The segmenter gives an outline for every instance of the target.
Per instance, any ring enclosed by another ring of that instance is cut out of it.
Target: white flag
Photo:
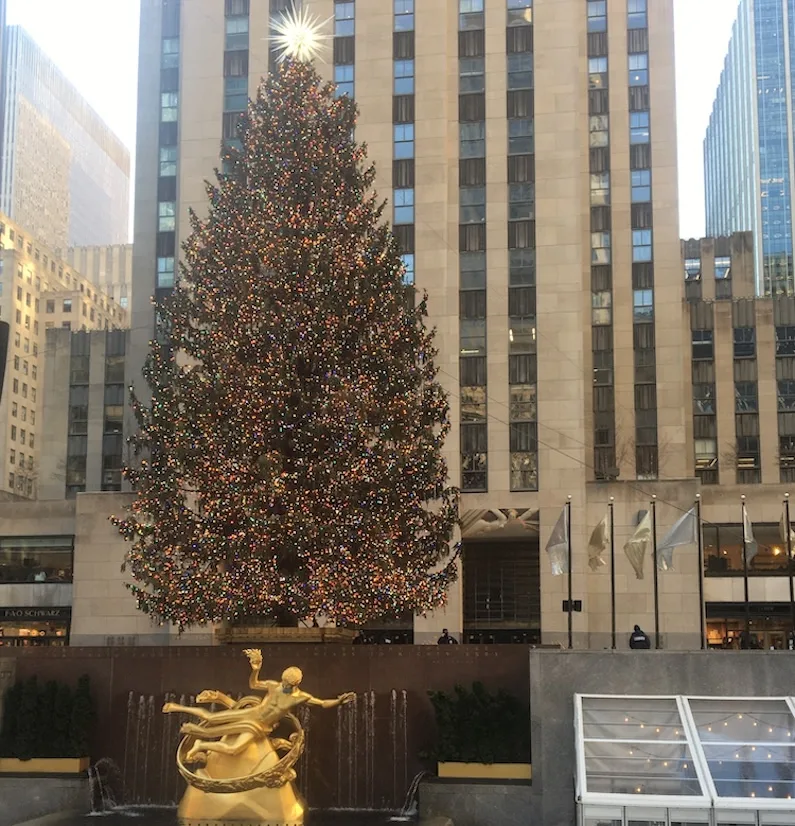
[[[781,540],[784,544],[785,551],[789,548],[791,554],[795,557],[795,530],[793,530],[792,524],[790,521],[789,532],[789,546],[787,544],[786,513],[782,509],[782,514],[779,527]]]
[[[625,553],[636,574],[636,578],[640,580],[644,578],[643,570],[645,557],[646,552],[651,544],[651,535],[652,531],[651,518],[651,513],[647,511],[632,536],[624,546]]]
[[[743,540],[745,559],[749,565],[758,552],[758,544],[753,535],[753,527],[745,505],[743,505]]]
[[[607,564],[601,555],[610,547],[611,538],[610,531],[609,514],[606,514],[598,524],[593,531],[588,544],[588,563],[592,571],[596,571],[600,567]]]
[[[698,528],[695,507],[682,515],[657,545],[657,566],[660,571],[673,570],[673,551],[675,547],[694,544],[698,543]]]
[[[557,576],[569,573],[569,547],[568,524],[566,507],[564,507],[553,529],[546,546],[546,550],[549,555],[551,565],[552,575]]]

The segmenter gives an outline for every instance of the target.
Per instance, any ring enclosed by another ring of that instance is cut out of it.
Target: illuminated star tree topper
[[[151,404],[132,394],[139,430],[132,442],[141,464],[125,471],[137,494],[128,516],[115,522],[130,544],[125,564],[139,608],[157,620],[184,627],[224,621],[292,625],[321,614],[342,625],[357,625],[430,611],[443,605],[457,570],[452,539],[458,516],[458,492],[450,484],[442,449],[450,427],[447,396],[436,377],[434,331],[425,326],[426,301],[405,284],[406,271],[396,239],[382,217],[384,204],[373,191],[375,171],[355,137],[356,103],[322,81],[312,63],[288,58],[265,80],[240,123],[237,146],[229,146],[215,184],[207,184],[209,207],[191,218],[192,232],[184,243],[180,278],[172,296],[158,305],[163,341],[154,343],[144,373],[151,392]]]
[[[271,20],[271,29],[276,33],[270,38],[275,48],[280,63],[291,58],[302,62],[310,62],[321,54],[330,36],[322,31],[329,21],[323,22],[299,5],[291,7]]]

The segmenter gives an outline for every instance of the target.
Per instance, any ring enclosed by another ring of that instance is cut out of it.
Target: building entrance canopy
[[[576,764],[576,792],[583,826],[720,826],[732,824],[795,824],[795,697],[763,698],[575,695]]]

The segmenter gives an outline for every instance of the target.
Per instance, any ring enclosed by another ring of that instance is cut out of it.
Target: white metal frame
[[[793,727],[795,731],[795,697],[749,697],[719,696],[575,694],[574,699],[574,718],[576,757],[575,786],[577,803],[581,806],[610,806],[676,809],[707,809],[719,811],[755,811],[759,813],[792,812],[795,807],[795,800],[780,799],[720,797],[717,793],[690,705],[691,700],[717,701],[762,704],[772,702],[784,702],[793,718]],[[690,751],[703,795],[630,795],[588,791],[585,763],[583,699],[673,701],[676,705],[685,736],[684,742]],[[795,745],[795,737],[786,745]]]

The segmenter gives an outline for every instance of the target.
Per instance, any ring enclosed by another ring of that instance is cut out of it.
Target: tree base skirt
[[[84,757],[82,758],[33,758],[29,760],[22,760],[14,758],[0,758],[0,774],[26,775],[77,775],[85,773],[88,769],[90,764],[90,758]]]
[[[331,627],[318,628],[249,627],[244,626],[217,629],[216,635],[219,642],[226,644],[263,644],[280,643],[351,644],[358,632],[352,629]]]

